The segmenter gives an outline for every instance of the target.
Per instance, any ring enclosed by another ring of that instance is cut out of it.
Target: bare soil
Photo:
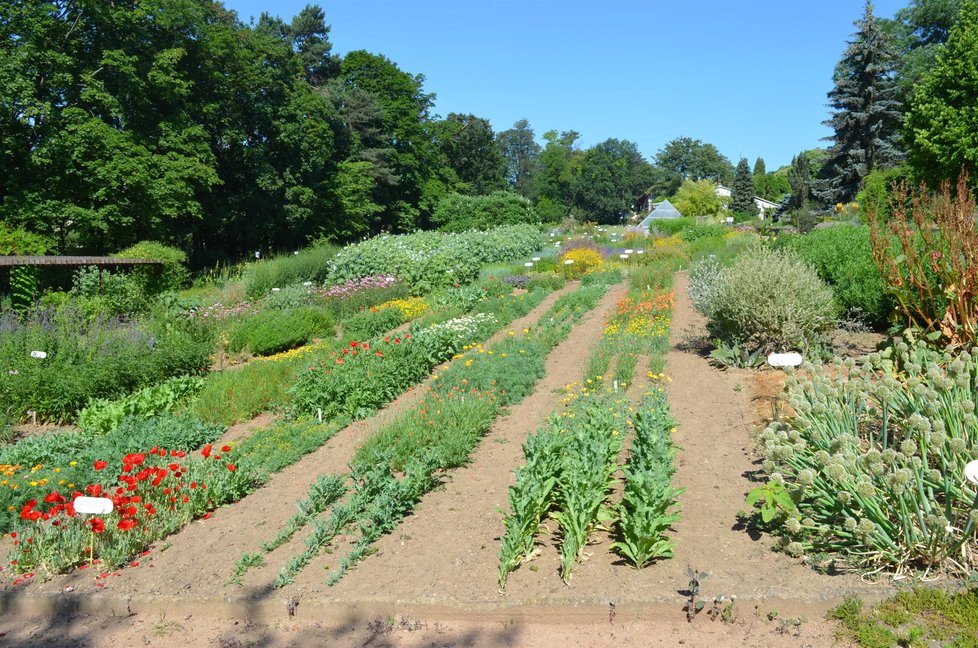
[[[324,585],[326,571],[339,557],[324,554],[301,573],[294,584],[276,591],[270,584],[300,540],[267,555],[267,566],[246,574],[242,586],[225,584],[240,553],[257,551],[260,542],[273,537],[317,474],[342,469],[362,439],[427,390],[419,387],[372,418],[344,429],[321,449],[273,477],[268,485],[208,520],[195,523],[158,545],[137,567],[122,570],[97,592],[86,570],[0,593],[0,646],[104,646],[122,642],[156,646],[582,646],[833,646],[835,627],[823,618],[826,610],[851,592],[875,600],[888,591],[850,576],[821,576],[803,562],[772,551],[772,540],[743,527],[737,518],[758,466],[749,436],[755,415],[749,372],[714,370],[700,354],[679,349],[677,332],[704,325],[685,294],[686,277],[677,275],[672,348],[667,358],[668,392],[673,415],[678,421],[676,484],[687,489],[681,498],[682,518],[675,528],[676,556],[638,571],[621,564],[608,549],[609,537],[601,532],[567,586],[559,578],[556,538],[543,538],[540,557],[511,574],[505,593],[498,591],[496,574],[502,514],[514,467],[522,461],[521,444],[559,405],[561,387],[580,378],[589,353],[599,339],[605,314],[625,292],[615,287],[548,358],[547,373],[534,392],[497,421],[466,467],[455,472],[450,480],[426,497],[396,531],[377,543],[378,553],[355,567],[335,588]],[[687,565],[710,574],[702,583],[701,598],[736,595],[731,621],[711,621],[705,612],[689,624],[682,609],[687,596]],[[627,398],[640,398],[646,361],[641,361]],[[548,300],[525,320],[531,323],[552,301]]]

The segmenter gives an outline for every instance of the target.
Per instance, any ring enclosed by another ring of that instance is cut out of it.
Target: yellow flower
[[[473,361],[470,359],[465,361],[465,366],[471,366],[471,365]]]
[[[69,466],[73,467],[76,466],[78,462],[76,461],[70,461],[69,464]]]

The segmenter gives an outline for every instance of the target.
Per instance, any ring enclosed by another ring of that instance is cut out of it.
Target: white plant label
[[[973,460],[966,465],[964,471],[966,479],[973,484],[978,484],[978,460]]]
[[[101,498],[81,496],[73,500],[74,509],[76,513],[92,515],[105,515],[111,513],[114,509],[114,505],[112,500],[107,498]]]
[[[768,357],[768,363],[773,367],[797,367],[802,363],[803,359],[800,353],[790,352],[792,353],[771,353]]]
[[[30,357],[36,359],[45,359],[47,356],[47,352],[34,350],[30,352]]]

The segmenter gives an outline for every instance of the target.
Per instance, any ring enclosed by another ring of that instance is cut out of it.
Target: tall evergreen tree
[[[808,152],[804,151],[793,157],[788,174],[788,180],[791,190],[788,208],[794,210],[807,208],[812,196],[812,189],[811,166]]]
[[[766,173],[766,166],[764,161],[762,157],[758,157],[755,162],[753,169],[753,175],[756,179],[759,176],[764,176]]]
[[[753,179],[747,158],[741,158],[736,168],[733,183],[731,190],[731,200],[730,207],[733,212],[740,213],[746,213],[757,216],[757,206],[753,199],[754,193]]]
[[[855,23],[858,29],[836,68],[834,76],[835,86],[828,94],[832,117],[823,123],[833,129],[834,134],[824,139],[834,142],[815,189],[816,196],[826,204],[851,201],[858,192],[860,181],[876,167],[886,168],[900,162],[902,155],[898,142],[901,113],[894,73],[897,57],[889,38],[873,15],[873,4],[867,0],[863,18]]]

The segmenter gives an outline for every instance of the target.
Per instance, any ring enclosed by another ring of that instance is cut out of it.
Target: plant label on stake
[[[73,506],[76,513],[91,515],[106,515],[110,513],[114,510],[114,504],[112,500],[108,498],[99,498],[95,497],[79,496],[73,500]],[[94,563],[94,543],[95,535],[94,526],[91,527],[90,550],[90,568]]]

